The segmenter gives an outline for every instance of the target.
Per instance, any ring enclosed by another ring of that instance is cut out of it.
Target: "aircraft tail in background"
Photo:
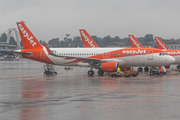
[[[158,49],[162,49],[166,50],[167,49],[168,50],[169,49],[160,38],[161,37],[155,37],[156,42]]]
[[[143,48],[143,47],[140,43],[134,36],[135,35],[129,35],[130,42],[132,47],[135,48]]]
[[[87,32],[85,29],[79,29],[83,43],[84,47],[87,48],[99,48],[99,46],[97,44],[91,37]]]

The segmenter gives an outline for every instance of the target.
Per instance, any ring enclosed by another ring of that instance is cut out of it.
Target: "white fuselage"
[[[137,50],[133,53],[124,53],[123,50],[128,50],[125,48],[83,48],[50,48],[51,51],[56,54],[62,56],[67,57],[67,56],[71,57],[84,58],[91,58],[107,60],[111,60],[115,62],[119,62],[119,66],[160,66],[172,64],[175,61],[174,58],[168,55],[161,55],[160,57],[159,53],[156,53],[148,54],[148,49],[144,48],[144,51],[141,49],[143,52],[140,51],[142,54],[137,53],[135,52],[140,52]],[[81,63],[81,61],[76,61],[74,60],[76,60],[75,58],[71,59],[65,59],[62,57],[55,57],[51,55],[48,55],[48,53],[46,49],[44,48],[45,53],[46,53],[52,62],[57,65],[66,66],[90,66],[89,63],[90,62],[85,63]],[[111,52],[113,51],[117,51],[118,49],[118,52],[114,53]],[[146,53],[144,53],[145,50]],[[95,57],[92,57],[93,56]]]

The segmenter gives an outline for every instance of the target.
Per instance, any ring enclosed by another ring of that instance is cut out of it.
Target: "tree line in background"
[[[59,40],[59,38],[54,38],[50,40],[46,43],[45,41],[41,40],[40,41],[41,45],[44,42],[50,46],[53,47],[83,47],[83,43],[81,37],[79,36],[75,36],[77,37],[70,38],[64,37],[64,40]],[[105,47],[111,43],[114,42],[121,42],[128,43],[130,42],[128,37],[126,38],[121,38],[117,36],[113,37],[110,36],[110,35],[103,37],[104,38],[99,37],[92,35],[94,36],[91,36],[96,43],[101,47]],[[141,37],[137,38],[140,43],[149,42],[154,42],[154,38],[152,34],[146,34],[145,37]],[[6,43],[7,41],[7,36],[4,32],[3,34],[1,34],[0,38],[0,42]],[[17,43],[14,38],[15,37],[10,37],[10,39],[9,44],[16,45],[17,45]],[[162,39],[163,41],[170,40],[174,40],[176,39],[171,38],[173,39]],[[180,38],[178,39],[177,40],[180,40]]]
[[[64,37],[64,40],[59,40],[59,38],[54,38],[50,40],[49,40],[47,44],[48,44],[53,47],[83,47],[83,45],[82,40],[80,36],[75,36],[77,37],[69,38],[67,41],[67,37]],[[105,47],[111,43],[114,42],[119,42],[130,43],[129,37],[125,38],[121,38],[117,36],[113,37],[110,36],[110,35],[103,37],[104,38],[99,37],[92,35],[94,36],[91,36],[96,43],[101,47]],[[137,38],[140,43],[149,42],[155,42],[154,38],[152,34],[146,34],[145,37],[141,37]],[[161,38],[163,41],[172,40],[174,41],[176,39],[170,38],[172,39],[163,39]],[[42,43],[45,41],[40,40],[41,44]],[[180,38],[178,39],[176,40],[180,40]]]

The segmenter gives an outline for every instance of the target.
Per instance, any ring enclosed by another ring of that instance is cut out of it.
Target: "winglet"
[[[158,49],[169,49],[160,38],[161,37],[155,37],[156,42]]]
[[[91,37],[87,32],[85,29],[79,29],[83,43],[84,47],[87,48],[87,47],[90,48],[99,48],[99,46],[97,44]]]
[[[48,54],[53,54],[44,42],[43,44],[48,52]]]
[[[134,36],[135,35],[129,35],[130,42],[132,47],[137,48],[143,48],[143,47],[140,43]]]

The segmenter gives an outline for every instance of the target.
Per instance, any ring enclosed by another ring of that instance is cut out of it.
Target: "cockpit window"
[[[159,56],[164,55],[169,55],[166,53],[159,53]]]

